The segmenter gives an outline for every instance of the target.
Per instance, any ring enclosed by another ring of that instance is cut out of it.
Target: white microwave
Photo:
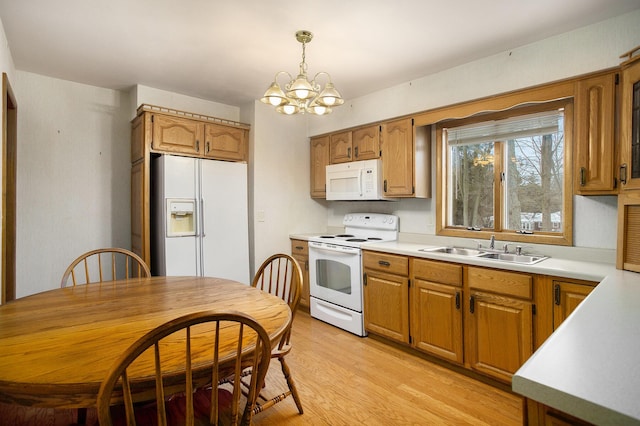
[[[374,159],[326,165],[326,200],[345,200],[349,201],[368,200],[393,200],[384,195],[382,171],[382,163],[381,159]]]

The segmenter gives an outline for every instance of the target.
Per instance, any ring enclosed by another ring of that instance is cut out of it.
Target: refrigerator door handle
[[[204,198],[201,198],[200,208],[201,226],[201,236],[204,237],[206,236],[205,231],[205,222],[204,224],[205,218],[205,202]]]

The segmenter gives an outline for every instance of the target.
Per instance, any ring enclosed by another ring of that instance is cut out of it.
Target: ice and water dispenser
[[[192,199],[166,199],[167,229],[166,237],[171,237],[192,236],[196,235],[196,200]]]

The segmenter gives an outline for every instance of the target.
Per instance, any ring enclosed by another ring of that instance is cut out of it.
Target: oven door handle
[[[332,246],[320,245],[322,246],[314,245],[310,245],[310,250],[314,250],[330,252],[335,253],[341,253],[347,255],[353,255],[359,253],[359,248],[340,246]]]

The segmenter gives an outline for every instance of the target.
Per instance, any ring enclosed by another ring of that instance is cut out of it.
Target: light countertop
[[[389,253],[539,274],[601,282],[594,290],[513,376],[512,389],[519,394],[574,416],[599,425],[617,425],[640,424],[640,274],[615,269],[614,264],[553,257],[532,265],[513,264],[474,257],[419,251],[420,249],[436,246],[418,243],[395,241],[391,242],[367,244],[364,249]],[[306,239],[312,235],[300,234],[290,238]]]

